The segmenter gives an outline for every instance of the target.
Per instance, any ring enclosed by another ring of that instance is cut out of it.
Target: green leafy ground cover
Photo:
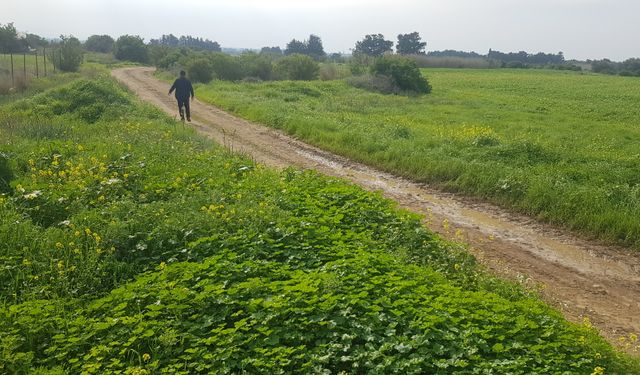
[[[561,315],[518,287],[485,275],[463,248],[441,241],[421,225],[418,217],[397,210],[391,202],[346,183],[307,172],[267,170],[214,145],[132,98],[109,79],[81,80],[0,107],[0,239],[0,373],[110,373],[119,374],[174,373],[439,373],[512,373],[541,374],[638,373],[639,364],[612,349],[592,328],[568,323]]]
[[[479,198],[609,241],[640,249],[640,127],[640,94],[638,79],[544,70],[434,70],[424,71],[434,89],[430,95],[415,97],[376,94],[352,87],[341,81],[304,83],[296,82],[240,83],[215,82],[197,89],[198,97],[252,120],[276,127],[316,145],[371,165],[452,191]]]

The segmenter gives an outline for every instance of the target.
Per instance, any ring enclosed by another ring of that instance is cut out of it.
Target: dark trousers
[[[186,111],[186,115],[187,119],[190,119],[190,104],[189,97],[185,98],[175,98],[177,99],[180,116],[183,120],[184,118],[184,111]],[[184,110],[183,112],[183,108],[184,106]]]

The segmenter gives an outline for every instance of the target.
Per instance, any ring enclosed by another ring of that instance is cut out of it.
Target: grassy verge
[[[576,326],[517,286],[486,276],[462,248],[441,241],[421,225],[418,217],[397,210],[391,202],[346,183],[307,172],[266,170],[215,146],[176,124],[154,109],[141,105],[109,79],[81,80],[0,107],[0,315],[0,372],[13,373],[243,373],[442,373],[597,373],[603,369],[612,373],[638,373],[640,365],[614,350],[587,325]]]
[[[637,79],[540,70],[430,70],[426,71],[434,90],[431,95],[420,97],[387,96],[359,90],[341,82],[280,82],[235,84],[219,82],[197,88],[198,97],[247,118],[280,129],[316,145],[365,163],[452,191],[487,200],[532,216],[605,240],[640,249],[640,155],[637,148],[640,137]]]

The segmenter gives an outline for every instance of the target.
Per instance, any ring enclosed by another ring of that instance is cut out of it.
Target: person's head
[[[186,72],[183,70],[181,70],[179,74],[180,74],[180,77],[184,77],[186,76]]]

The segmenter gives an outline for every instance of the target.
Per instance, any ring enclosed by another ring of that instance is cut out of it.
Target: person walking
[[[194,97],[194,92],[192,84],[186,77],[186,71],[180,71],[180,77],[175,80],[169,91],[169,96],[175,90],[175,97],[177,100],[180,116],[182,121],[186,120],[185,119],[185,111],[187,121],[191,122],[190,109],[190,97],[192,101]]]

